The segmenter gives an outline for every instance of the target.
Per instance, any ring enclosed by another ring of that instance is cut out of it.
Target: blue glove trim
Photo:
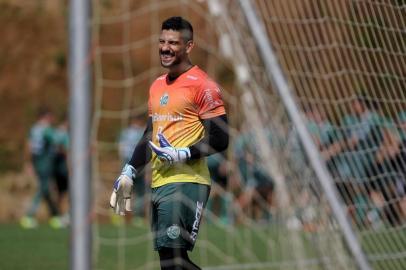
[[[120,183],[119,179],[116,179],[113,185],[113,189],[117,191],[119,187],[119,183]]]
[[[122,173],[121,171],[121,175],[125,175],[133,180],[135,179],[137,173],[136,169],[132,166],[128,164],[126,164],[123,168]]]
[[[162,133],[158,133],[158,140],[161,148],[162,147],[172,147],[172,146]]]

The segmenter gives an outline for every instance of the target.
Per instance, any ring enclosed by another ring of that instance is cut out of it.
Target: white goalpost
[[[91,190],[90,141],[91,95],[91,67],[89,59],[90,53],[90,45],[91,33],[89,24],[91,13],[90,1],[71,0],[70,4],[69,13],[69,82],[70,98],[69,103],[70,135],[71,139],[70,146],[70,158],[71,172],[69,188],[70,200],[70,260],[69,267],[73,270],[86,270],[91,269],[91,256],[92,252],[91,233]]]

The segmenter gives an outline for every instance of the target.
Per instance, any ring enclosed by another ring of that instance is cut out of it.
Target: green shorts
[[[196,183],[173,183],[152,189],[151,198],[152,207],[151,216],[152,219],[151,224],[154,237],[154,246],[155,250],[159,250],[164,247],[173,248],[184,248],[188,250],[192,250],[194,246],[198,233],[199,227],[203,212],[207,202],[210,191],[210,186]]]

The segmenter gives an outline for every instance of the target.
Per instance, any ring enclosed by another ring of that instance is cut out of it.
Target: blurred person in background
[[[348,184],[337,177],[335,172],[336,168],[336,159],[343,147],[343,141],[340,133],[334,125],[329,120],[323,108],[309,105],[304,108],[306,120],[306,126],[313,140],[320,152],[325,162],[328,169],[331,173],[336,186],[340,193],[343,189],[343,185]],[[298,200],[299,210],[297,214],[303,225],[303,229],[311,231],[316,230],[317,226],[316,217],[316,205],[321,202],[318,193],[319,192],[309,193],[306,188],[297,193],[300,195],[293,199]],[[312,190],[317,190],[313,183],[307,176],[308,172],[303,167],[300,171],[303,181],[303,185],[308,185]],[[299,157],[299,155],[295,155],[295,157]]]
[[[406,111],[402,111],[398,113],[397,118],[398,129],[400,138],[400,141],[398,154],[395,159],[395,164],[394,166],[396,170],[401,176],[403,181],[401,185],[398,185],[398,191],[400,198],[399,206],[402,212],[403,222],[405,221],[406,217]]]
[[[368,176],[368,172],[374,164],[375,155],[378,150],[383,138],[382,131],[380,124],[380,117],[375,108],[375,103],[361,95],[356,97],[351,103],[351,110],[352,114],[346,115],[343,120],[343,125],[345,128],[345,133],[348,150],[352,152],[352,172],[355,178],[362,180]]]
[[[347,156],[339,154],[345,150],[345,138],[340,129],[334,126],[327,118],[324,112],[317,108],[308,106],[310,107],[305,108],[306,126],[308,130],[326,163],[327,167],[333,178],[338,191],[346,205],[352,207],[354,204],[354,198],[359,201],[357,190],[357,184],[354,184],[353,178]],[[366,214],[362,214],[363,209],[356,209],[357,213],[351,213],[356,215],[358,219]]]
[[[362,95],[358,95],[350,102],[350,113],[344,116],[341,122],[342,130],[342,135],[345,140],[346,147],[342,153],[338,162],[338,173],[346,183],[341,192],[346,201],[350,203],[350,210],[355,217],[355,221],[358,225],[363,227],[380,223],[379,216],[379,209],[381,205],[381,197],[378,185],[376,185],[376,181],[370,177],[372,171],[375,165],[375,156],[378,151],[383,138],[379,115],[375,108],[376,104],[369,99]]]
[[[53,176],[56,184],[57,196],[57,204],[63,225],[69,225],[69,213],[67,209],[68,199],[69,175],[68,156],[69,144],[68,119],[64,116],[62,120],[59,124],[55,130],[54,135],[53,143],[55,152],[53,166]]]
[[[381,185],[384,190],[382,195],[387,203],[382,206],[385,215],[390,224],[394,226],[404,224],[406,217],[406,111],[402,111],[398,113],[396,121],[390,120],[386,120],[387,129],[384,135],[384,141],[383,146],[377,157],[377,163],[378,173],[384,176],[388,179],[385,183],[381,181]]]
[[[142,137],[143,133],[145,129],[144,120],[142,115],[134,115],[130,117],[129,125],[120,132],[119,139],[119,152],[120,158],[123,164],[127,163],[131,159],[134,148]]]
[[[380,207],[384,218],[392,226],[400,225],[402,220],[402,215],[399,203],[404,194],[403,188],[405,184],[405,180],[402,172],[397,165],[401,150],[401,140],[395,123],[391,118],[381,115],[379,124],[382,132],[382,140],[375,155],[375,163],[372,167],[369,176],[372,182],[372,186],[375,192],[374,196],[378,196],[374,202],[381,203]]]
[[[235,141],[235,155],[238,166],[241,183],[242,187],[242,191],[237,198],[239,206],[243,213],[249,213],[249,217],[253,218],[259,222],[267,222],[271,221],[271,215],[273,203],[273,194],[274,184],[272,179],[266,172],[260,159],[257,147],[259,146],[253,141],[251,132],[246,131],[250,129],[245,126]],[[267,138],[271,140],[270,132],[266,130],[263,131],[267,133]]]
[[[134,148],[138,143],[142,137],[145,129],[144,116],[140,114],[136,115],[131,115],[129,125],[120,132],[119,141],[119,153],[122,165],[124,165],[129,162],[132,156]],[[147,198],[146,189],[146,180],[144,171],[137,174],[135,181],[138,185],[134,185],[134,192],[135,196],[134,205],[134,219],[133,221],[135,225],[141,225],[145,221],[146,215]],[[117,225],[122,222],[120,216],[116,215],[112,215],[112,222]]]
[[[406,111],[402,111],[398,113],[397,118],[397,122],[399,126],[399,132],[401,143],[402,145],[406,146]]]
[[[226,153],[218,153],[207,157],[207,162],[212,182],[212,188],[207,208],[217,217],[222,224],[228,224],[232,221],[232,217],[227,213],[229,213],[228,209],[232,202],[232,195],[228,192],[227,187],[228,182],[227,171],[227,161],[225,157]]]
[[[313,107],[306,107],[305,110],[306,122],[306,126],[315,143],[322,155],[322,156],[326,162],[327,166],[330,171],[334,171],[334,159],[338,153],[342,150],[342,139],[341,135],[328,119],[323,111],[317,108]]]
[[[63,225],[58,217],[58,208],[51,194],[50,185],[53,171],[54,151],[53,143],[54,135],[54,130],[52,126],[54,115],[48,108],[40,108],[38,114],[37,120],[30,130],[28,142],[28,151],[30,156],[32,168],[35,173],[37,181],[37,190],[32,200],[31,205],[25,215],[20,219],[20,225],[24,228],[35,228],[38,224],[35,216],[39,207],[41,200],[44,199],[47,205],[51,217],[49,221],[50,226],[57,229]]]

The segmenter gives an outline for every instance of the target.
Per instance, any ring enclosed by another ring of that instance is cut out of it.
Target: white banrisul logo
[[[192,227],[191,236],[192,241],[195,242],[197,237],[199,227],[202,214],[203,208],[203,202],[196,201],[196,206],[195,219]]]
[[[154,113],[152,116],[152,120],[153,122],[162,121],[166,121],[173,122],[182,121],[184,119],[182,114],[174,114],[176,115],[168,114],[162,114]]]

